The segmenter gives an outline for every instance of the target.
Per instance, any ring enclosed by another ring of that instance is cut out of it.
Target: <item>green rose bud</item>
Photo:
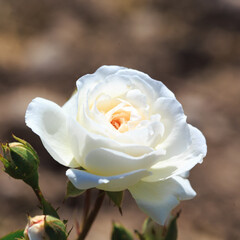
[[[60,220],[51,216],[45,215],[39,215],[41,216],[36,216],[33,218],[29,217],[29,221],[24,231],[24,236],[26,240],[43,240],[41,239],[48,240],[66,240],[68,235],[66,229],[65,224]]]
[[[23,140],[14,136],[15,140],[19,141],[18,142],[14,142],[7,144],[2,144],[1,147],[2,145],[3,156],[0,155],[0,159],[3,163],[5,172],[9,174],[12,177],[16,179],[21,179],[35,189],[38,189],[38,173],[39,159],[37,154],[30,144]]]

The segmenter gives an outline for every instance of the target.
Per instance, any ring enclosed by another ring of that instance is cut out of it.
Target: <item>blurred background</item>
[[[48,154],[37,137],[25,125],[24,120],[25,110],[32,99],[38,96],[52,100],[61,105],[68,99],[75,87],[76,80],[84,74],[91,73],[104,64],[119,65],[140,70],[163,82],[175,93],[178,100],[182,103],[189,122],[200,129],[207,138],[208,154],[203,164],[195,167],[191,172],[191,183],[198,194],[195,199],[181,203],[178,209],[183,209],[179,222],[179,240],[240,240],[240,164],[239,155],[240,140],[240,0],[234,0],[115,0],[92,0],[52,1],[0,0],[0,142],[12,141],[12,133],[31,142],[41,157],[40,172],[40,183],[45,196],[56,207],[60,206],[60,215],[72,219],[69,223],[69,230],[81,213],[82,198],[71,199],[62,204],[66,183],[65,168],[56,163]],[[25,226],[27,214],[33,215],[42,213],[36,208],[37,200],[31,190],[21,182],[10,178],[0,170],[0,236]],[[140,228],[145,216],[138,208],[127,192],[123,207],[123,218],[107,200],[87,239],[109,240],[111,230],[112,220],[120,222],[132,230]],[[73,229],[70,239],[74,239],[76,229]]]

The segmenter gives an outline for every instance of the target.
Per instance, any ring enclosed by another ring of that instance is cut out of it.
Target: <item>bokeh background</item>
[[[41,156],[40,173],[40,184],[45,195],[56,207],[60,207],[60,214],[66,218],[71,218],[69,230],[81,213],[83,198],[69,199],[63,204],[66,183],[65,168],[56,163],[48,154],[37,137],[25,126],[24,119],[25,110],[32,99],[38,96],[52,100],[61,105],[68,99],[74,89],[76,80],[84,74],[91,73],[103,64],[116,64],[140,70],[147,73],[152,77],[162,81],[175,93],[178,100],[182,103],[189,122],[203,131],[207,139],[208,147],[208,155],[203,164],[195,167],[191,172],[191,182],[198,195],[194,200],[183,202],[180,206],[182,212],[179,222],[179,240],[236,240],[240,238],[240,122],[240,0],[234,0],[113,0],[73,0],[69,1],[61,0],[56,1],[42,0],[0,0],[0,138],[1,142],[12,141],[12,133],[31,142]],[[21,182],[10,178],[1,170],[0,175],[0,236],[25,226],[27,214],[33,215],[41,213],[37,206],[37,200],[30,189]],[[123,207],[123,217],[106,201],[87,239],[109,240],[112,220],[120,222],[132,229],[140,229],[145,215],[138,209],[127,192]],[[74,239],[75,231],[73,229],[70,239]]]

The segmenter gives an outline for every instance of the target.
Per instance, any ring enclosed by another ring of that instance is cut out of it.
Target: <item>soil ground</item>
[[[182,211],[179,221],[179,240],[240,240],[240,147],[240,4],[238,0],[216,0],[212,1],[202,0],[162,0],[158,1],[136,0],[94,0],[52,1],[0,0],[0,141],[10,143],[12,133],[29,141],[37,150],[41,158],[40,171],[40,184],[47,198],[56,206],[60,206],[60,215],[74,220],[69,222],[69,230],[81,213],[83,199],[80,197],[62,202],[66,185],[65,168],[56,163],[48,154],[37,137],[25,126],[24,119],[26,108],[32,99],[38,96],[52,100],[61,105],[68,99],[74,89],[76,80],[82,75],[93,72],[100,66],[106,64],[120,65],[140,70],[163,82],[175,93],[178,100],[182,103],[189,122],[200,129],[206,137],[208,145],[208,154],[202,165],[196,166],[191,172],[190,179],[192,185],[198,194],[195,199],[181,203],[179,207]],[[33,215],[40,214],[40,210],[36,208],[37,200],[29,188],[19,181],[12,179],[1,170],[0,175],[0,236],[25,226],[27,214]],[[120,222],[132,230],[141,228],[141,224],[146,216],[138,209],[128,193],[126,193],[123,208],[123,216],[106,201],[89,235],[87,240],[102,240],[109,239],[112,221]],[[75,235],[74,229],[71,234],[71,240]]]

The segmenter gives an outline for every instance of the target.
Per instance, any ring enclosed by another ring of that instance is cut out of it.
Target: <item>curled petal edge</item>
[[[66,171],[66,175],[75,187],[79,189],[87,189],[96,187],[97,188],[102,190],[111,191],[122,191],[126,189],[140,181],[143,177],[149,176],[151,173],[148,171],[143,169],[134,171],[127,173],[108,177],[104,176],[95,175],[82,170],[74,169],[69,169]]]

